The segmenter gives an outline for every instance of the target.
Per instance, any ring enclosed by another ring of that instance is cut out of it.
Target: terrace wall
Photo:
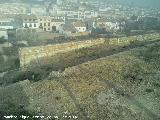
[[[63,53],[78,49],[88,47],[95,45],[103,44],[103,43],[107,41],[108,45],[114,44],[115,45],[126,45],[131,43],[131,41],[143,41],[147,40],[152,41],[159,39],[160,39],[160,34],[156,33],[154,34],[148,34],[141,36],[133,36],[129,37],[115,38],[110,39],[104,38],[92,40],[81,41],[75,42],[71,42],[62,44],[50,45],[42,46],[30,47],[20,48],[19,51],[20,66],[23,70],[23,68],[27,68],[31,61],[38,60],[38,58],[47,57],[53,56],[54,55],[58,53]]]
[[[19,51],[20,67],[23,68],[27,67],[30,62],[34,60],[37,60],[39,58],[52,56],[58,53],[62,53],[71,51],[77,49],[88,47],[93,46],[91,45],[96,45],[104,43],[105,40],[86,40],[88,41],[72,42],[62,44],[50,45],[44,46],[30,47],[20,48]]]

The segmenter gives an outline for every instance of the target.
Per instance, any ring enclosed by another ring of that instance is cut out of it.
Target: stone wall
[[[23,68],[27,68],[31,61],[37,60],[37,58],[47,57],[52,56],[58,53],[62,53],[71,51],[77,49],[88,47],[95,45],[102,44],[107,41],[108,45],[114,44],[115,45],[125,45],[129,44],[133,41],[147,41],[145,40],[153,41],[159,39],[160,39],[160,34],[156,33],[158,34],[148,34],[141,36],[142,35],[138,36],[125,37],[119,38],[114,38],[110,39],[104,38],[93,40],[89,40],[76,42],[72,42],[61,44],[52,45],[42,46],[32,47],[20,48],[19,51],[20,67]]]
[[[36,60],[37,60],[37,58],[47,57],[52,56],[58,53],[62,53],[71,51],[73,50],[87,47],[100,44],[104,43],[105,40],[87,40],[87,41],[71,42],[62,44],[52,45],[43,46],[31,47],[20,48],[19,51],[20,67],[23,68],[27,67],[30,63],[31,61]]]

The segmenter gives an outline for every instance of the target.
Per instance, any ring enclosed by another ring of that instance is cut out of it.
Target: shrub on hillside
[[[138,62],[129,63],[131,64],[127,65],[128,66],[124,69],[123,76],[124,79],[130,81],[132,83],[137,83],[138,81],[138,83],[142,81],[143,81],[143,74],[144,76],[147,71],[147,68],[145,64],[142,63],[137,61]]]
[[[0,120],[7,120],[3,117],[5,116],[9,116],[14,115],[12,116],[17,116],[17,118],[12,118],[12,120],[22,120],[21,116],[23,115],[24,116],[28,116],[30,117],[26,119],[29,120],[40,120],[37,118],[33,118],[33,116],[37,115],[33,112],[26,110],[23,106],[19,105],[20,106],[16,105],[15,105],[11,103],[5,103],[5,107],[4,105],[0,110]]]
[[[25,80],[30,80],[35,82],[36,81],[42,80],[42,79],[46,78],[46,77],[49,73],[47,72],[43,69],[37,68],[37,69],[25,71],[21,71],[17,70],[11,71],[9,72],[4,75],[2,84],[4,85],[8,85],[14,83]]]
[[[3,35],[1,38],[0,36],[0,44],[2,44],[6,42],[5,38],[4,37]]]
[[[159,65],[160,64],[159,60],[160,62],[160,44],[156,44],[152,46],[146,49],[148,50],[145,51],[140,53],[142,54],[139,55],[143,56],[143,59],[147,62],[153,62],[153,60],[155,64]]]

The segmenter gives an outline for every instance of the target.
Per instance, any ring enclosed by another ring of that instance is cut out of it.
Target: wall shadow
[[[11,118],[14,120],[22,120],[22,115],[26,116],[30,116],[31,117],[27,119],[30,120],[34,120],[34,118],[30,118],[37,114],[32,111],[28,111],[26,108],[29,104],[29,99],[26,94],[23,88],[24,88],[24,86],[28,84],[28,81],[23,81],[23,82],[10,85],[10,86],[5,87],[1,87],[0,90],[0,119],[2,120],[6,120],[5,116],[9,116],[14,115],[12,116],[17,116],[17,118]]]

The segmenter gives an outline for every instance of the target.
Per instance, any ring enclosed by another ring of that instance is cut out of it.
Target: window
[[[40,26],[42,26],[42,23],[40,23]]]
[[[31,19],[28,20],[31,21]]]
[[[46,23],[44,23],[44,26],[46,26]]]
[[[32,27],[32,24],[30,22],[29,27]]]
[[[44,31],[46,31],[46,28],[44,28]]]
[[[50,23],[48,23],[48,26],[50,26]]]
[[[25,24],[25,28],[29,27],[28,26],[26,22]]]
[[[50,30],[50,28],[47,29]]]
[[[34,23],[34,27],[37,27],[36,23],[35,25]]]

